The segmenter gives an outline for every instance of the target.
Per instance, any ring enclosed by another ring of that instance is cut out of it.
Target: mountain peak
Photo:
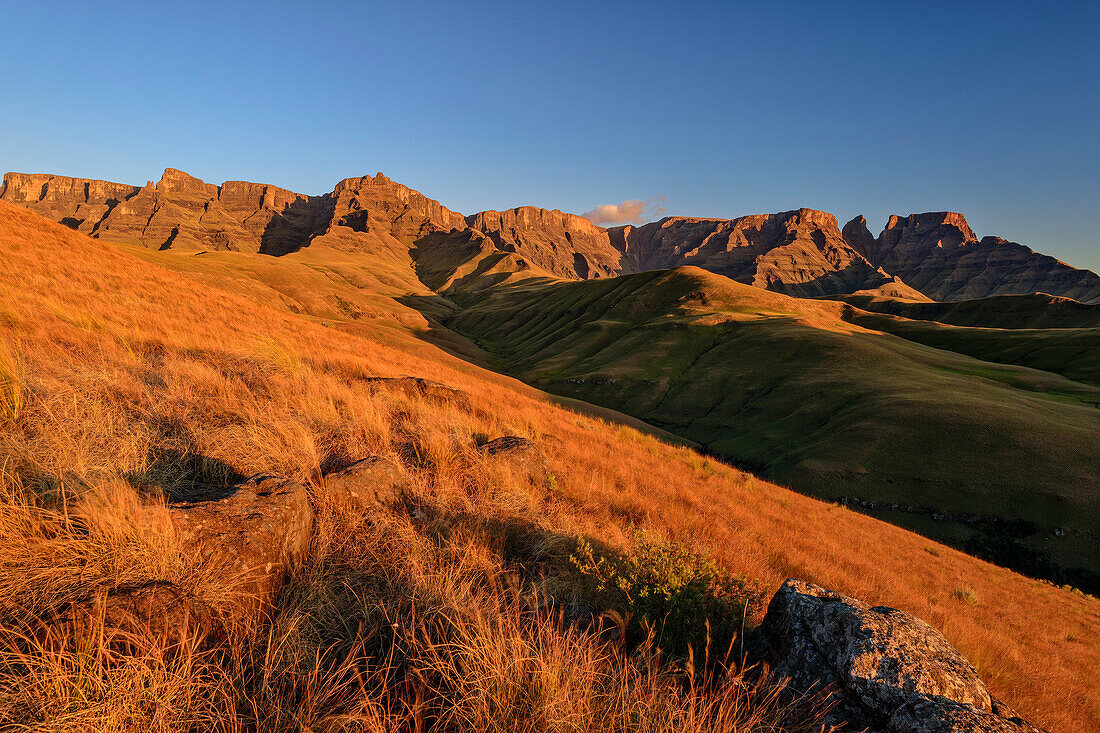
[[[943,241],[944,245],[957,246],[965,243],[979,241],[969,226],[964,215],[957,212],[947,211],[913,214],[903,217],[896,215],[891,216],[883,233],[900,228],[909,229],[915,232],[927,232],[941,228],[948,241]],[[957,232],[957,236],[951,233],[952,228]]]
[[[986,237],[979,241],[963,214],[950,211],[891,216],[877,241],[858,231],[858,227],[852,221],[845,228],[845,238],[873,264],[900,278],[908,285],[937,300],[956,301],[999,295],[1023,294],[1044,291],[1086,302],[1100,302],[1100,277],[1090,271],[1077,269],[1035,252],[1025,246],[996,237]]]

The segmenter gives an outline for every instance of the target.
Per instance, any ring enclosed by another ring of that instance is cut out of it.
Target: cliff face
[[[610,230],[612,244],[623,254],[624,271],[635,272],[692,265],[727,276],[740,282],[797,296],[821,296],[877,287],[891,281],[891,277],[869,263],[845,241],[833,216],[821,211],[801,209],[769,215],[753,215],[730,220],[671,217],[639,227],[620,227]]]
[[[583,217],[554,210],[526,206],[503,211],[486,211],[467,217],[466,222],[470,227],[489,236],[500,250],[519,254],[536,266],[556,276],[569,279],[585,279],[619,274],[620,268],[620,252],[611,246],[608,232]]]
[[[879,237],[872,236],[862,215],[847,223],[841,233],[832,214],[809,209],[728,219],[670,217],[643,226],[602,229],[581,216],[528,206],[465,216],[381,174],[341,180],[329,194],[310,196],[265,184],[236,181],[213,185],[175,169],[167,169],[159,181],[141,186],[42,174],[7,173],[0,189],[0,199],[21,206],[97,238],[159,249],[223,249],[283,255],[308,246],[381,254],[409,267],[416,257],[430,257],[432,273],[449,283],[462,272],[523,273],[582,280],[692,264],[747,284],[797,296],[826,296],[872,290],[949,301],[1038,292],[1094,303],[1100,302],[1100,277],[995,236],[978,239],[960,213],[944,212],[892,217]]]
[[[175,169],[166,169],[160,181],[139,187],[100,181],[41,175],[7,173],[0,198],[25,207],[101,239],[159,249],[226,249],[282,255],[324,238],[323,243],[363,250],[381,242],[391,249],[432,231],[466,226],[463,217],[401,184],[395,184],[383,175],[343,180],[329,195],[309,196],[264,184],[230,180],[218,187]]]
[[[439,203],[406,186],[396,183],[380,173],[373,177],[348,178],[337,184],[330,196],[333,205],[332,226],[345,226],[358,231],[380,227],[400,241],[408,245],[431,232],[465,228],[466,222],[461,214],[451,211]]]
[[[845,225],[844,235],[850,245],[875,265],[901,278],[906,283],[937,301],[958,301],[998,295],[1013,295],[1040,292],[1087,302],[1100,302],[1100,277],[1090,271],[1074,268],[1051,257],[1039,254],[1023,245],[992,236],[978,239],[962,215],[954,212],[937,212],[905,216],[891,216],[884,230],[877,239],[871,238],[862,216]]]
[[[207,183],[175,169],[166,169],[160,181],[140,187],[110,182],[43,175],[8,173],[0,193],[0,199],[26,207],[78,230],[104,240],[162,249],[172,247],[257,251],[290,247],[290,241],[308,237],[314,216],[300,217],[303,211],[314,212],[316,208],[308,197],[269,185],[232,181],[219,186]]]
[[[141,187],[98,180],[74,178],[44,174],[7,173],[0,189],[0,199],[26,208],[85,233],[92,234],[110,210],[139,191]]]

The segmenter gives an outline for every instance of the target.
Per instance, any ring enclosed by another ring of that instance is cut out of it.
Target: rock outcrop
[[[936,301],[958,301],[1000,295],[1021,295],[1039,292],[1089,303],[1100,302],[1100,276],[1090,271],[1074,268],[1053,258],[1035,252],[1026,246],[989,235],[979,240],[962,215],[954,212],[933,212],[906,216],[891,216],[884,230],[877,239],[870,236],[863,217],[858,217],[844,226],[844,237],[851,246],[873,264],[898,277],[910,286]]]
[[[196,642],[203,644],[222,637],[225,630],[222,618],[208,605],[186,593],[171,583],[152,581],[136,586],[116,589],[104,595],[68,604],[53,615],[41,621],[41,628],[36,630],[38,638],[52,648],[62,648],[73,640],[102,635],[110,648],[125,649],[137,639],[152,637],[165,643]]]
[[[466,218],[466,222],[471,228],[488,236],[501,251],[514,253],[554,276],[569,279],[585,279],[610,276],[620,273],[620,252],[610,245],[609,233],[583,217],[554,210],[526,206],[503,211],[484,211]]]
[[[624,271],[636,272],[692,265],[729,277],[739,282],[795,296],[822,296],[878,287],[893,280],[891,276],[872,265],[845,241],[833,215],[807,208],[770,215],[753,215],[730,220],[671,217],[639,227],[625,226],[609,230],[612,244],[623,254]]]
[[[291,480],[268,474],[260,474],[233,488],[224,496],[216,499],[172,503],[169,507],[169,515],[178,537],[184,544],[195,547],[196,553],[220,569],[223,577],[232,580],[240,598],[239,605],[245,614],[267,607],[290,566],[305,555],[312,535],[313,513],[306,488]]]
[[[0,199],[25,207],[103,240],[154,248],[233,250],[282,255],[316,243],[353,251],[381,249],[407,253],[408,243],[428,233],[466,227],[464,218],[423,195],[380,174],[343,180],[328,195],[308,196],[265,184],[229,180],[218,187],[169,167],[158,182],[139,187],[102,181],[13,173],[6,173]]]
[[[1100,277],[997,237],[978,239],[961,214],[946,212],[893,216],[878,239],[872,236],[862,215],[847,223],[841,233],[832,214],[809,209],[728,219],[669,217],[650,224],[602,229],[581,216],[529,206],[464,216],[381,174],[344,179],[328,194],[313,197],[269,185],[239,181],[213,185],[178,170],[167,168],[159,181],[141,186],[41,174],[6,173],[0,199],[28,208],[96,238],[157,249],[237,250],[282,256],[308,246],[364,253],[417,273],[424,283],[439,291],[480,290],[493,285],[532,277],[586,279],[693,265],[751,285],[795,296],[819,297],[880,289],[914,299],[915,293],[943,302],[999,295],[1041,292],[1089,303],[1100,302]]]
[[[153,580],[68,604],[42,622],[42,634],[48,643],[55,646],[89,631],[104,634],[111,646],[125,647],[136,636],[153,635],[171,643],[188,640],[203,644],[223,636],[229,627],[251,625],[272,605],[275,595],[291,565],[304,557],[311,540],[314,514],[306,489],[298,483],[273,475],[259,474],[213,498],[169,503],[167,515],[178,540],[214,569],[229,584],[227,598],[215,608],[169,582]]]
[[[919,619],[893,608],[874,607],[799,580],[788,579],[772,599],[760,631],[765,646],[764,654],[776,678],[785,680],[796,693],[826,693],[832,706],[827,723],[844,726],[844,730],[890,733],[959,733],[975,731],[1033,733],[1038,730],[1017,716],[1005,705],[992,697],[972,666],[940,633]]]
[[[395,461],[381,456],[372,456],[355,462],[341,470],[324,476],[325,489],[331,494],[360,509],[369,509],[393,507],[400,503],[405,477],[403,470]]]
[[[506,436],[486,442],[479,447],[479,451],[495,463],[506,466],[517,475],[525,477],[532,483],[542,484],[546,481],[547,471],[545,455],[536,443],[528,439],[514,436]]]
[[[403,377],[375,377],[365,380],[375,388],[387,390],[410,398],[420,397],[430,401],[455,404],[462,407],[471,407],[470,395],[463,390],[430,380],[418,377],[405,376]]]

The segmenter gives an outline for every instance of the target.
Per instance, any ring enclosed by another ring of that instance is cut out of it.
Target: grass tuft
[[[4,344],[0,343],[0,420],[15,422],[19,419],[23,406],[23,375],[21,367],[12,350]]]
[[[980,599],[974,589],[967,585],[963,585],[952,591],[952,597],[961,602],[971,605],[977,605],[980,603]]]

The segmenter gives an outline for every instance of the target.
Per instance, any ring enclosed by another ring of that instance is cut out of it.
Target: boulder
[[[380,377],[372,378],[366,381],[376,386],[411,397],[421,397],[430,401],[454,404],[468,408],[472,404],[468,393],[460,389],[419,377],[404,376],[392,378]]]
[[[393,507],[401,502],[405,474],[400,465],[391,459],[379,456],[372,456],[355,462],[340,471],[329,474],[324,477],[325,488],[333,495],[341,498],[352,505],[362,508]]]
[[[175,531],[182,541],[195,547],[197,552],[221,569],[225,576],[240,582],[241,598],[239,604],[244,612],[259,610],[269,605],[288,568],[307,552],[312,532],[313,512],[306,489],[294,481],[268,474],[259,474],[232,488],[225,496],[212,500],[173,503],[168,508]]]
[[[210,606],[191,596],[173,584],[161,581],[151,581],[137,586],[112,590],[108,594],[68,604],[43,624],[43,638],[62,645],[87,633],[98,635],[100,622],[107,645],[115,648],[124,647],[132,642],[134,637],[145,638],[152,636],[167,644],[196,641],[201,644],[221,637],[224,631],[222,621]]]
[[[43,635],[63,644],[82,630],[96,630],[99,621],[112,646],[126,646],[133,636],[151,635],[173,642],[187,639],[205,641],[221,637],[227,627],[250,623],[270,606],[288,568],[306,553],[312,535],[313,512],[306,489],[298,483],[274,475],[260,474],[214,498],[173,503],[168,506],[169,519],[178,538],[198,556],[213,564],[219,575],[230,582],[233,592],[228,603],[215,609],[171,583],[155,580],[70,603],[43,620]]]
[[[518,475],[524,476],[534,483],[539,484],[545,483],[547,474],[547,468],[544,454],[537,444],[526,438],[511,436],[505,436],[486,442],[478,448],[479,452],[496,462],[507,466]]]
[[[825,692],[833,705],[828,722],[833,725],[846,724],[846,730],[888,731],[892,733],[1033,730],[1025,721],[1001,714],[1005,711],[991,695],[972,666],[937,630],[907,613],[888,607],[869,607],[859,601],[802,581],[788,579],[773,598],[760,629],[765,657],[776,677],[783,680],[796,692]]]
[[[968,705],[948,701],[941,698],[927,698],[917,697],[894,712],[889,719],[887,733],[987,733],[1042,733],[1039,729],[1020,718],[995,712],[985,712]]]

